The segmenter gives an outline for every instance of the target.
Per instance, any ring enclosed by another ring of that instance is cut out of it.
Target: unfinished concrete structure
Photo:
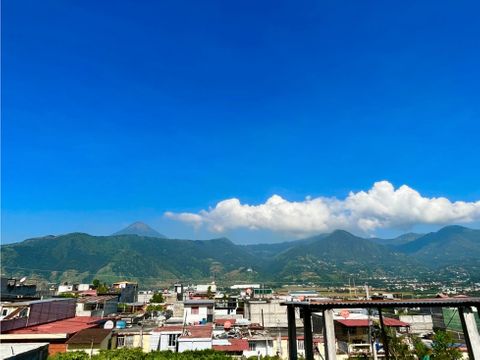
[[[399,300],[357,300],[353,301],[335,300],[316,301],[308,302],[290,301],[282,303],[287,309],[289,348],[289,356],[290,360],[298,360],[297,347],[295,317],[295,311],[298,307],[303,315],[305,358],[308,360],[313,360],[314,356],[313,351],[313,344],[311,316],[313,312],[321,312],[323,315],[324,329],[324,338],[325,354],[326,360],[336,360],[336,346],[333,313],[333,309],[346,309],[357,308],[374,309],[378,311],[379,315],[380,323],[385,351],[385,358],[389,360],[388,344],[382,310],[389,308],[455,307],[458,308],[470,360],[480,360],[480,335],[476,324],[472,307],[480,308],[480,298],[466,297],[460,298],[445,298],[423,299]]]

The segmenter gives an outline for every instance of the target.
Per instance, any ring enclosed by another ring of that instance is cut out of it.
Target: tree
[[[462,355],[459,349],[452,346],[454,342],[451,334],[447,332],[443,331],[437,331],[433,337],[432,350],[432,359],[437,360],[457,360],[462,359]]]
[[[431,352],[429,348],[422,341],[418,336],[412,336],[412,340],[414,349],[414,353],[417,357],[419,360],[423,360],[424,359],[431,354]]]
[[[207,298],[209,299],[213,299],[214,295],[211,289],[211,286],[208,286],[207,291]]]
[[[92,283],[93,285],[93,289],[96,289],[101,285],[100,280],[96,279],[94,279]]]
[[[150,300],[150,303],[163,303],[164,301],[164,299],[162,293],[156,291]]]

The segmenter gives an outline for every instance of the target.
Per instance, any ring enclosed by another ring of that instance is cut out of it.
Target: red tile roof
[[[80,317],[74,317],[66,319],[39,325],[27,327],[10,331],[7,333],[10,334],[66,334],[70,335],[87,328],[97,327],[100,319],[102,318],[94,317],[89,317],[84,316]]]
[[[228,339],[229,344],[231,345],[213,345],[212,347],[214,350],[226,352],[238,352],[246,350],[250,349],[249,348],[248,340],[244,339]]]
[[[334,320],[337,322],[347,327],[367,327],[369,326],[368,321],[367,319],[347,319],[343,320]],[[396,319],[390,318],[384,318],[384,323],[386,326],[393,327],[407,327],[411,326],[409,324]],[[373,324],[373,321],[371,321],[371,324]]]

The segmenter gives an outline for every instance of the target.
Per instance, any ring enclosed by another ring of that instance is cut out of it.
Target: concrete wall
[[[198,314],[192,314],[192,307],[196,307],[194,306],[185,306],[184,309],[184,316],[183,314],[184,320],[186,315],[186,324],[193,324],[198,323],[202,320],[207,318],[209,311],[208,312],[208,307],[204,305],[199,305],[198,308]],[[212,312],[212,309],[210,309],[210,312]]]
[[[287,306],[280,306],[280,300],[273,300],[269,301],[250,301],[245,303],[245,317],[253,323],[258,323],[266,327],[288,327],[287,314]],[[296,316],[296,326],[302,326],[302,322],[297,313]]]
[[[254,343],[255,345],[255,350],[244,350],[243,355],[247,357],[260,355],[263,356],[271,356],[276,355],[277,349],[275,348],[272,340],[250,340],[249,338],[248,342],[250,347],[250,343]]]
[[[433,320],[431,315],[400,315],[399,320],[410,324],[410,332],[416,334],[423,334],[428,333],[433,331]]]

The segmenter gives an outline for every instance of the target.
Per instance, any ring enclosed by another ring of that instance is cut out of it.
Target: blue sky
[[[477,16],[480,6],[474,1],[379,2],[375,1],[237,1],[148,1],[82,2],[9,0],[2,4],[2,241],[11,242],[34,236],[80,231],[96,234],[108,234],[136,220],[144,220],[165,234],[176,237],[208,237],[226,235],[237,241],[258,241],[290,238],[295,234],[274,229],[253,230],[240,226],[215,233],[210,226],[193,227],[188,223],[165,217],[164,212],[196,214],[226,199],[237,198],[244,204],[259,205],[275,194],[291,201],[303,201],[306,196],[344,199],[352,191],[370,190],[375,182],[386,180],[397,188],[405,184],[427,198],[445,196],[451,201],[477,202],[480,198],[480,67],[480,29]],[[415,222],[375,229],[375,233],[396,233],[423,225]],[[478,225],[478,217],[466,224]]]

